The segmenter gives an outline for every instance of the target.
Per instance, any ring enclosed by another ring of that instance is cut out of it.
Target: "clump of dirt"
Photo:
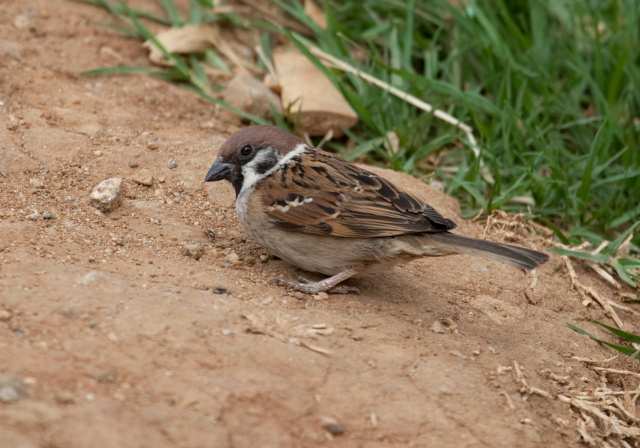
[[[362,295],[309,297],[266,283],[274,277],[292,278],[296,269],[272,257],[244,234],[235,217],[232,187],[201,182],[221,142],[235,129],[218,120],[218,109],[179,87],[143,76],[83,78],[78,73],[113,63],[114,54],[129,66],[145,62],[146,54],[139,43],[93,23],[112,20],[104,11],[79,3],[11,0],[0,3],[0,362],[0,446],[105,447],[317,446],[332,440],[346,446],[579,446],[583,440],[594,446],[637,446],[637,372],[637,363],[622,359],[565,327],[568,321],[602,335],[585,317],[613,323],[595,303],[585,308],[561,258],[555,255],[533,274],[481,259],[460,256],[416,261],[374,278],[354,280]],[[377,170],[408,191],[424,198],[446,216],[458,221],[461,234],[482,236],[482,226],[461,220],[457,202],[405,175]],[[106,215],[89,205],[92,188],[111,176],[125,179],[121,206]],[[506,230],[490,226],[485,237],[543,249],[549,242],[520,225]],[[620,293],[577,262],[573,264],[580,281],[611,301]],[[616,310],[630,332],[638,328],[637,310]],[[156,3],[140,2],[147,10]]]

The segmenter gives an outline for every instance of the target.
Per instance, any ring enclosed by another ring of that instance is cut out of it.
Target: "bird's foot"
[[[296,275],[299,282],[293,282],[282,279],[274,279],[269,282],[286,288],[292,290],[298,291],[309,294],[317,294],[321,292],[326,292],[330,294],[343,294],[352,293],[359,294],[360,290],[356,287],[345,285],[337,285],[342,281],[350,277],[357,272],[353,270],[348,270],[320,281],[310,281],[302,276]]]

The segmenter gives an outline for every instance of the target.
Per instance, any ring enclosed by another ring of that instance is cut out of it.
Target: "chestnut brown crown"
[[[282,156],[293,150],[300,144],[307,143],[301,138],[288,132],[275,127],[263,125],[255,125],[241,129],[231,136],[222,146],[219,150],[218,155],[223,161],[229,161],[238,150],[246,145],[250,145],[257,149],[270,146],[278,150]]]

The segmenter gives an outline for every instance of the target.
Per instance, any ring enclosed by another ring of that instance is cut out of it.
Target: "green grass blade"
[[[592,254],[583,252],[568,250],[560,248],[549,248],[548,250],[561,255],[565,255],[570,257],[582,259],[589,261],[600,263],[605,263],[609,261],[610,257],[606,255],[602,254]]]
[[[188,24],[198,25],[202,23],[203,19],[203,9],[202,11],[203,6],[200,1],[196,0],[191,0],[189,7],[189,15]]]
[[[597,161],[598,151],[599,147],[598,143],[604,132],[606,121],[600,127],[592,145],[589,154],[586,166],[583,172],[582,181],[577,192],[578,197],[582,203],[583,212],[586,212],[586,206],[589,200],[589,196],[591,192],[591,186],[593,171]]]
[[[144,73],[169,80],[181,81],[185,81],[185,79],[180,73],[176,71],[159,69],[148,67],[124,66],[115,66],[113,67],[106,67],[98,69],[86,71],[81,73],[81,76],[117,75],[125,75],[135,73]]]
[[[128,6],[124,9],[119,5],[110,3],[105,0],[72,0],[82,3],[90,4],[99,7],[106,9],[113,14],[117,16],[126,16],[129,10],[133,12],[136,16],[146,18],[161,24],[168,25],[171,23],[166,19],[146,11],[128,7]]]
[[[402,39],[402,48],[401,52],[402,62],[402,69],[407,72],[413,72],[412,60],[414,35],[414,28],[415,24],[414,22],[415,0],[408,0],[406,8],[406,18],[404,22],[404,31]]]
[[[116,31],[120,32],[128,36],[138,40],[142,39],[142,36],[134,29],[124,26],[100,22],[95,22],[96,25],[106,28],[112,29]]]
[[[610,261],[609,265],[614,268],[619,277],[626,283],[635,289],[637,286],[632,277],[638,277],[630,275],[627,268],[618,261],[620,260],[615,260],[611,262]]]
[[[629,347],[622,346],[610,343],[590,334],[584,330],[580,329],[580,328],[567,323],[567,326],[575,331],[587,336],[592,339],[598,342],[606,345],[618,351],[619,352],[631,357],[635,355],[635,359],[640,360],[640,354],[638,354],[636,349]]]
[[[607,325],[600,322],[596,320],[590,320],[590,321],[599,325],[605,328],[618,336],[622,339],[634,343],[640,343],[640,336],[632,334],[616,328]]]
[[[620,246],[626,239],[640,224],[640,220],[639,220],[629,227],[622,233],[613,241],[607,245],[607,247],[602,251],[605,253],[615,254]]]
[[[124,0],[119,0],[122,8],[128,15],[138,33],[143,37],[143,39],[151,41],[163,54],[166,58],[174,63],[175,67],[185,79],[190,79],[190,70],[184,61],[179,57],[167,51],[164,47],[147,28],[142,25],[132,10],[129,9],[128,6]]]
[[[174,4],[173,0],[157,0],[165,11],[172,27],[180,27],[184,26],[184,21],[178,12]]]
[[[265,119],[243,111],[223,101],[206,94],[199,89],[193,86],[187,85],[186,84],[185,88],[190,91],[200,96],[210,102],[225,108],[238,115],[256,124],[267,125],[269,124]]]

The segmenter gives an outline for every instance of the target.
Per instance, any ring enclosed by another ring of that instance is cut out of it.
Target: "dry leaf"
[[[154,37],[169,53],[184,54],[201,53],[207,48],[215,47],[219,38],[215,29],[209,26],[203,25],[190,25],[183,27],[173,27],[160,33]],[[165,66],[174,66],[173,62],[167,59],[159,48],[155,46],[153,42],[147,40],[142,46],[150,50],[149,58],[154,64]]]
[[[304,12],[312,21],[323,29],[327,29],[327,20],[323,10],[312,0],[304,0]]]
[[[282,87],[282,105],[284,109],[290,108],[294,121],[298,121],[298,128],[300,132],[305,132],[313,136],[323,136],[331,129],[336,137],[343,136],[342,128],[349,129],[357,123],[358,119],[357,115],[334,85],[303,55],[293,48],[281,47],[274,52],[273,59],[278,78]]]

